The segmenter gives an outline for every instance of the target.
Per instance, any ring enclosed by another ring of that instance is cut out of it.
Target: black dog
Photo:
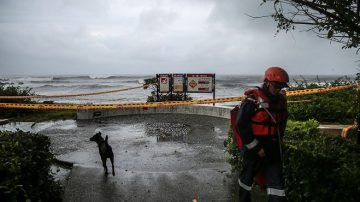
[[[107,157],[108,159],[109,157],[112,164],[112,172],[113,176],[115,176],[114,167],[114,155],[111,147],[108,143],[108,136],[106,136],[105,141],[101,136],[101,132],[99,132],[94,135],[94,136],[90,138],[90,141],[95,141],[98,145],[99,151],[103,165],[105,172],[105,174],[108,174],[108,170],[106,164]]]

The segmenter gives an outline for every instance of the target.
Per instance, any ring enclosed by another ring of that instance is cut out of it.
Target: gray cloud
[[[15,0],[0,0],[0,74],[94,74],[98,73],[117,74],[176,72],[213,72],[221,74],[261,74],[266,66],[277,65],[283,66],[292,74],[354,74],[358,71],[356,50],[343,50],[340,45],[318,38],[311,33],[295,31],[286,34],[282,32],[275,36],[276,28],[272,19],[253,19],[245,15],[261,16],[271,13],[271,7],[259,6],[261,0],[226,0],[123,0],[119,1],[111,0],[83,0],[79,1],[63,0],[48,1],[44,0],[25,1]]]

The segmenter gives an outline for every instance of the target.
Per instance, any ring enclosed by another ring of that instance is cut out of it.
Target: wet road
[[[230,120],[205,116],[173,114],[142,115],[115,117],[89,121],[76,121],[72,120],[38,123],[31,127],[32,123],[8,124],[1,127],[9,129],[19,128],[24,130],[42,133],[50,137],[53,149],[59,159],[76,163],[66,184],[65,201],[190,201],[196,197],[201,201],[234,201],[236,181],[230,171],[230,166],[226,161],[226,155],[223,142],[227,135]],[[94,142],[90,142],[89,138],[98,131],[102,131],[103,137],[107,134],[115,155],[115,164],[116,176],[104,175],[97,146]]]

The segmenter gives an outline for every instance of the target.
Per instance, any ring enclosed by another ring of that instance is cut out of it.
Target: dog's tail
[[[105,143],[108,144],[108,136],[106,134]]]

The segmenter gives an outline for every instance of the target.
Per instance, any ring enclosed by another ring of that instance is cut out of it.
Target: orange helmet
[[[269,81],[273,81],[277,82],[288,83],[289,81],[289,77],[287,72],[283,69],[279,67],[270,67],[265,71],[264,82],[265,80]]]

